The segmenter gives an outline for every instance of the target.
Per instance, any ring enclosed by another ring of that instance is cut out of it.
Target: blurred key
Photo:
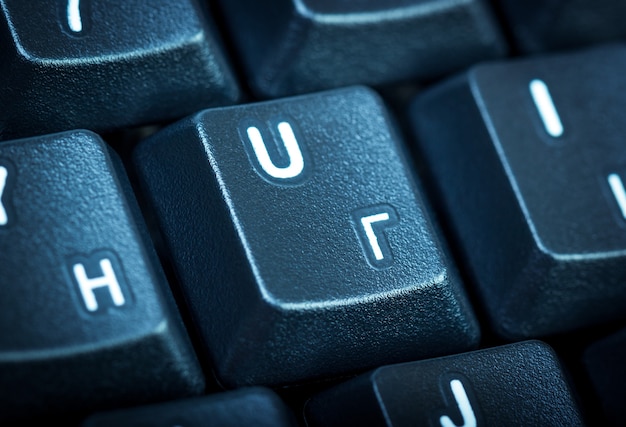
[[[626,27],[624,23],[626,19],[626,3],[622,0],[497,0],[504,13],[508,25],[511,29],[517,45],[522,51],[527,53],[580,47],[603,42],[626,40]]]
[[[134,216],[137,209],[129,194],[123,171],[116,168],[118,161],[95,134],[84,130],[7,142],[0,144],[0,183],[2,221],[0,225],[0,415],[0,423],[4,425],[8,420],[53,415],[79,414],[89,410],[168,399],[200,393],[204,386],[203,376],[184,331],[161,272],[154,263],[156,258]]]
[[[563,332],[622,318],[626,315],[626,194],[624,188],[626,177],[626,152],[623,148],[623,136],[626,132],[626,77],[626,47],[614,46],[584,52],[480,66],[432,90],[418,100],[412,112],[420,146],[432,171],[432,182],[441,198],[468,270],[474,279],[496,331],[509,338],[534,337]]]
[[[506,50],[504,41],[488,7],[482,0],[457,1],[451,0],[360,0],[356,1],[310,0],[283,0],[269,4],[255,0],[222,0],[221,4],[231,35],[246,70],[252,89],[260,95],[273,97],[308,92],[354,84],[377,85],[412,79],[430,79],[461,68],[482,59],[501,56]]]
[[[511,426],[584,426],[583,420],[555,354],[546,344],[535,341],[521,343],[424,361],[382,367],[315,396],[307,403],[306,412],[307,425],[325,427],[356,425],[395,427],[426,426],[442,427]]]
[[[435,234],[396,135],[377,96],[365,88],[352,88],[338,91],[229,108],[207,110],[166,129],[141,145],[135,159],[146,192],[157,216],[195,322],[199,328],[219,379],[228,386],[247,384],[281,384],[329,377],[382,364],[462,351],[477,345],[479,331],[456,275]]]
[[[626,382],[626,341],[626,328],[614,334],[598,341],[589,347],[585,353],[584,358],[585,365],[605,414],[610,421],[612,426],[623,426],[626,415],[625,403],[626,399],[626,390],[624,386]]]
[[[292,427],[296,425],[294,416],[276,394],[269,389],[257,388],[249,388],[230,392],[215,394],[199,398],[170,402],[98,414],[91,417],[82,424],[83,427],[170,427],[174,426],[195,427],[217,426],[222,427]]]
[[[210,106],[231,104],[238,99],[238,88],[200,5],[193,0],[174,1],[156,0],[145,2],[137,0],[64,0],[37,2],[17,0],[0,0],[0,45],[3,58],[0,65],[0,140],[77,128],[86,128],[99,131],[175,119]]]

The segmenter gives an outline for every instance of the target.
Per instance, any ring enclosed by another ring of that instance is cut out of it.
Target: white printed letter
[[[278,124],[277,127],[290,163],[283,167],[278,167],[270,157],[267,147],[258,128],[254,126],[247,127],[246,132],[251,143],[254,154],[256,157],[260,166],[264,172],[272,178],[280,180],[291,179],[298,177],[304,171],[304,158],[292,128],[288,122],[283,121]]]
[[[452,421],[450,417],[444,415],[440,417],[440,423],[442,427],[476,427],[477,425],[477,420],[474,412],[462,382],[457,379],[450,380],[450,386],[460,412],[462,417],[462,424],[458,426]]]
[[[385,228],[395,225],[398,221],[397,215],[392,206],[384,204],[357,210],[352,214],[355,227],[365,253],[370,265],[376,268],[385,268],[390,266],[393,262],[391,250],[387,241],[384,231]]]
[[[82,32],[83,28],[82,19],[80,13],[80,0],[68,0],[67,10],[67,14],[68,24],[71,31],[78,33]]]
[[[8,171],[6,167],[0,165],[0,226],[5,226],[8,222],[8,216],[7,211],[2,202],[3,195],[6,185],[8,175]]]
[[[100,268],[103,274],[100,276],[88,278],[83,264],[79,263],[74,264],[72,269],[81,293],[85,305],[88,311],[93,312],[98,310],[98,303],[93,289],[104,287],[108,289],[112,300],[115,306],[121,306],[125,304],[125,299],[120,286],[111,262],[108,258],[102,258],[99,263]]]
[[[619,175],[615,173],[611,173],[608,177],[608,182],[614,196],[620,209],[623,218],[626,219],[626,190],[621,179]]]
[[[529,87],[530,92],[536,107],[542,120],[547,133],[551,136],[555,138],[562,136],[564,131],[562,123],[547,86],[543,80],[535,79],[530,82]]]

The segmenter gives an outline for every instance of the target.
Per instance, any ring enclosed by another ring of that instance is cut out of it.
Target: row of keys
[[[318,394],[307,402],[305,410],[306,425],[325,427],[356,425],[388,427],[431,426],[441,427],[512,426],[583,426],[584,422],[557,358],[548,346],[539,342],[526,342],[517,344],[424,361],[382,367]],[[265,389],[258,388],[244,389],[212,396],[99,414],[88,419],[82,427],[127,426],[170,426],[203,427],[209,419],[212,425],[240,427],[252,425],[265,426],[295,426],[294,417],[276,395]]]
[[[173,120],[208,107],[233,104],[241,99],[240,90],[211,18],[196,0],[146,2],[115,0],[60,0],[42,5],[18,0],[0,0],[0,44],[4,58],[0,67],[0,140],[81,128],[102,132],[130,126]],[[253,0],[221,1],[222,12],[229,24],[229,33],[253,91],[260,97],[289,95],[355,84],[379,85],[407,80],[430,80],[482,60],[503,56],[508,48],[490,9],[484,0],[457,1],[437,0],[333,2],[326,0],[290,0],[271,6]],[[624,36],[623,23],[626,9],[619,0],[602,0],[602,8],[593,0],[537,2],[529,9],[526,1],[501,0],[502,7],[510,18],[521,45],[536,50],[614,39]],[[589,25],[585,31],[569,32],[569,25],[580,27],[579,20]],[[520,9],[532,10],[532,18],[526,19]],[[588,19],[589,10],[595,11],[595,19]],[[569,34],[579,37],[570,41]]]
[[[388,364],[468,351],[479,344],[479,329],[453,264],[439,238],[405,152],[380,100],[373,91],[358,87],[276,101],[203,111],[158,133],[141,144],[134,159],[144,194],[151,202],[188,309],[220,383],[230,386],[287,384],[337,376]],[[623,162],[617,149],[620,119],[620,67],[626,56],[624,47],[609,47],[565,56],[482,66],[420,97],[413,111],[420,145],[438,178],[448,215],[470,260],[473,283],[485,301],[495,330],[508,337],[539,336],[625,318],[619,308],[624,305],[622,246],[619,171],[612,168]],[[14,332],[0,337],[0,413],[3,418],[46,412],[69,402],[82,411],[200,393],[205,382],[153,254],[118,160],[94,133],[77,131],[0,144],[0,276],[9,284],[0,305],[0,327]],[[575,201],[555,188],[565,188],[571,179],[581,191]],[[589,104],[559,101],[580,94],[594,101]],[[503,109],[494,93],[507,94],[503,102],[520,110]],[[611,171],[600,182],[593,178],[609,166]],[[594,190],[599,182],[606,186],[600,197]],[[600,143],[588,144],[589,137],[599,135]],[[45,385],[31,383],[45,377]]]

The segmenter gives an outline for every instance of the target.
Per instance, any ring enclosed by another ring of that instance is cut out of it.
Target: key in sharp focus
[[[436,88],[417,101],[413,113],[419,144],[429,163],[435,188],[442,196],[443,206],[467,263],[466,267],[475,281],[495,328],[500,334],[512,338],[544,336],[624,318],[626,302],[626,195],[623,182],[626,177],[626,152],[623,148],[626,101],[622,94],[626,81],[626,49],[620,45],[564,55],[480,66]]]
[[[537,340],[417,362],[385,366],[334,387],[310,399],[305,409],[307,424],[312,427],[329,427],[351,425],[395,427],[428,426],[438,427],[563,426],[581,426],[585,425],[559,362],[551,348]]]
[[[273,97],[303,93],[355,84],[378,85],[416,79],[427,80],[464,67],[483,59],[501,56],[505,53],[506,45],[487,4],[481,0],[456,1],[452,0],[367,0],[353,1],[317,0],[289,0],[276,2],[271,5],[255,0],[222,0],[221,5],[233,40],[242,60],[252,89],[261,95]]]
[[[234,103],[239,98],[239,90],[222,52],[222,47],[212,35],[207,16],[194,0],[175,1],[155,0],[148,3],[137,0],[61,0],[39,3],[25,2],[18,0],[0,0],[0,43],[4,48],[0,71],[0,140],[79,128],[103,131],[175,119],[207,107]]]
[[[98,136],[84,130],[0,143],[0,171],[5,175],[2,202],[8,221],[0,227],[0,344],[0,423],[34,417],[83,413],[87,411],[198,394],[204,389],[203,376],[171,300],[167,287],[140,224],[134,214],[138,209],[125,190],[128,186],[119,163]]]
[[[195,322],[199,326],[219,379],[226,384],[280,384],[336,375],[394,361],[415,359],[471,348],[478,341],[478,329],[455,273],[441,249],[396,138],[377,97],[364,88],[349,89],[233,108],[208,110],[164,130],[140,146],[135,161],[146,190],[152,202]]]

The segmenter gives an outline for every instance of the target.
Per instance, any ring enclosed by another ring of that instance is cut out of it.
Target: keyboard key
[[[180,401],[176,401],[142,407],[99,414],[91,417],[82,424],[83,427],[107,427],[112,426],[125,427],[170,427],[174,426],[195,427],[215,426],[228,427],[245,427],[249,426],[268,427],[281,427],[296,426],[295,419],[293,415],[277,395],[268,389],[260,388],[250,388]]]
[[[503,55],[506,50],[504,41],[488,7],[482,0],[457,1],[445,0],[371,0],[349,1],[314,0],[291,0],[279,2],[270,7],[256,0],[222,0],[221,4],[233,39],[253,90],[263,96],[280,96],[309,92],[354,84],[377,85],[411,79],[430,79],[461,68],[479,60]]]
[[[609,419],[610,425],[619,426],[624,424],[626,393],[624,386],[626,382],[626,367],[624,363],[626,359],[626,328],[595,343],[588,348],[584,356],[584,362],[596,392],[600,399],[605,415]]]
[[[626,178],[626,153],[623,149],[626,100],[622,95],[626,82],[626,49],[620,45],[577,53],[480,66],[424,95],[415,105],[413,116],[420,145],[431,169],[434,183],[459,244],[461,256],[466,257],[466,267],[475,281],[496,330],[505,337],[516,338],[544,336],[623,318],[626,300],[626,204],[623,183]]]
[[[72,413],[196,394],[204,389],[203,376],[166,288],[162,274],[155,264],[154,250],[147,246],[143,230],[132,215],[137,209],[125,192],[128,185],[121,171],[113,167],[118,161],[95,134],[84,130],[0,143],[0,188],[4,220],[0,222],[0,286],[2,294],[0,301],[0,397],[0,424],[12,419]]]
[[[87,128],[99,131],[175,119],[210,106],[231,104],[239,98],[238,87],[202,12],[194,0],[175,1],[155,0],[148,3],[137,0],[63,0],[38,3],[17,0],[0,0],[0,45],[4,47],[0,70],[0,140],[77,128]]]
[[[529,341],[485,350],[417,362],[382,367],[313,397],[307,404],[306,411],[307,425],[312,427],[358,425],[396,427],[421,426],[451,427],[456,426],[580,426],[584,424],[556,356],[548,346],[538,341]]]
[[[251,384],[276,385],[333,376],[382,364],[462,351],[477,345],[479,332],[456,275],[440,247],[396,137],[378,98],[365,88],[349,89],[264,103],[204,111],[165,130],[139,146],[135,161],[143,184],[160,222],[160,226],[196,324],[200,329],[220,381],[228,386]]]
[[[626,36],[626,29],[623,24],[626,19],[626,3],[620,0],[498,0],[514,36],[517,46],[524,52],[538,52],[550,50],[580,47],[596,43],[624,40]]]

